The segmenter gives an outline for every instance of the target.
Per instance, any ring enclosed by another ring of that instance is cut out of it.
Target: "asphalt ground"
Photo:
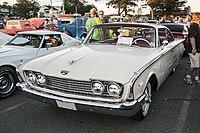
[[[26,97],[18,90],[10,97],[6,99],[0,101],[0,133],[200,133],[200,86],[195,84],[191,85],[186,84],[183,79],[185,75],[186,71],[189,66],[188,61],[189,63],[188,57],[183,57],[178,65],[174,74],[169,76],[156,93],[154,93],[150,110],[148,115],[143,121],[139,122],[135,121],[130,118],[99,114],[88,112],[73,111],[59,108],[55,106],[49,104],[43,103],[30,99]]]

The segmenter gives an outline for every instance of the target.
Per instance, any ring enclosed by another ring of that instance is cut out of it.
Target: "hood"
[[[24,69],[30,70],[39,71],[46,75],[73,79],[80,80],[88,80],[92,79],[97,80],[113,81],[121,83],[127,83],[133,75],[133,73],[137,71],[152,58],[153,49],[145,48],[136,48],[132,47],[120,46],[100,45],[102,46],[94,45],[89,45],[87,46],[81,46],[80,48],[73,50],[63,50],[59,52],[36,59],[31,61],[24,66]],[[60,70],[64,70],[70,72],[66,75],[62,75]]]
[[[37,27],[35,28],[40,28],[40,27],[43,23],[45,20],[44,18],[29,18],[31,19],[27,19],[31,22],[31,25]]]
[[[34,52],[29,52],[31,51],[23,47],[13,46],[3,45],[5,46],[0,47],[0,58],[4,58],[9,57],[15,58],[19,56],[26,58],[29,56],[27,55],[30,55]],[[33,49],[32,47],[31,49]]]
[[[13,38],[13,36],[6,34],[5,34],[1,32],[0,33],[0,46],[4,44]]]

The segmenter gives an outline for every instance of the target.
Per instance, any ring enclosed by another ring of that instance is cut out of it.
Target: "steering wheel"
[[[135,39],[132,43],[132,45],[136,45],[142,47],[151,47],[151,45],[149,41],[143,38],[139,38]]]

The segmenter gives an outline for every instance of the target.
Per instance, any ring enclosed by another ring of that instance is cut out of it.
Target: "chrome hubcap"
[[[145,89],[145,93],[144,91],[145,95],[144,104],[142,106],[143,115],[146,116],[149,110],[151,101],[151,87],[150,83],[148,83]]]
[[[12,89],[14,85],[12,76],[8,73],[4,73],[0,75],[0,92],[1,94],[5,94],[9,92],[11,89],[12,91]]]

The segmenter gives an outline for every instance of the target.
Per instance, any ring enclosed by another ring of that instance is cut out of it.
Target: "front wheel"
[[[8,67],[1,67],[0,70],[0,98],[4,98],[8,97],[13,94],[14,90],[15,90],[15,86],[17,81],[17,77],[15,72],[12,68]]]
[[[152,87],[150,82],[149,81],[145,88],[144,93],[145,96],[143,101],[141,105],[141,109],[139,111],[135,116],[135,118],[134,116],[135,120],[140,121],[144,119],[147,115],[148,114],[151,102],[152,93],[151,90],[152,92]]]

